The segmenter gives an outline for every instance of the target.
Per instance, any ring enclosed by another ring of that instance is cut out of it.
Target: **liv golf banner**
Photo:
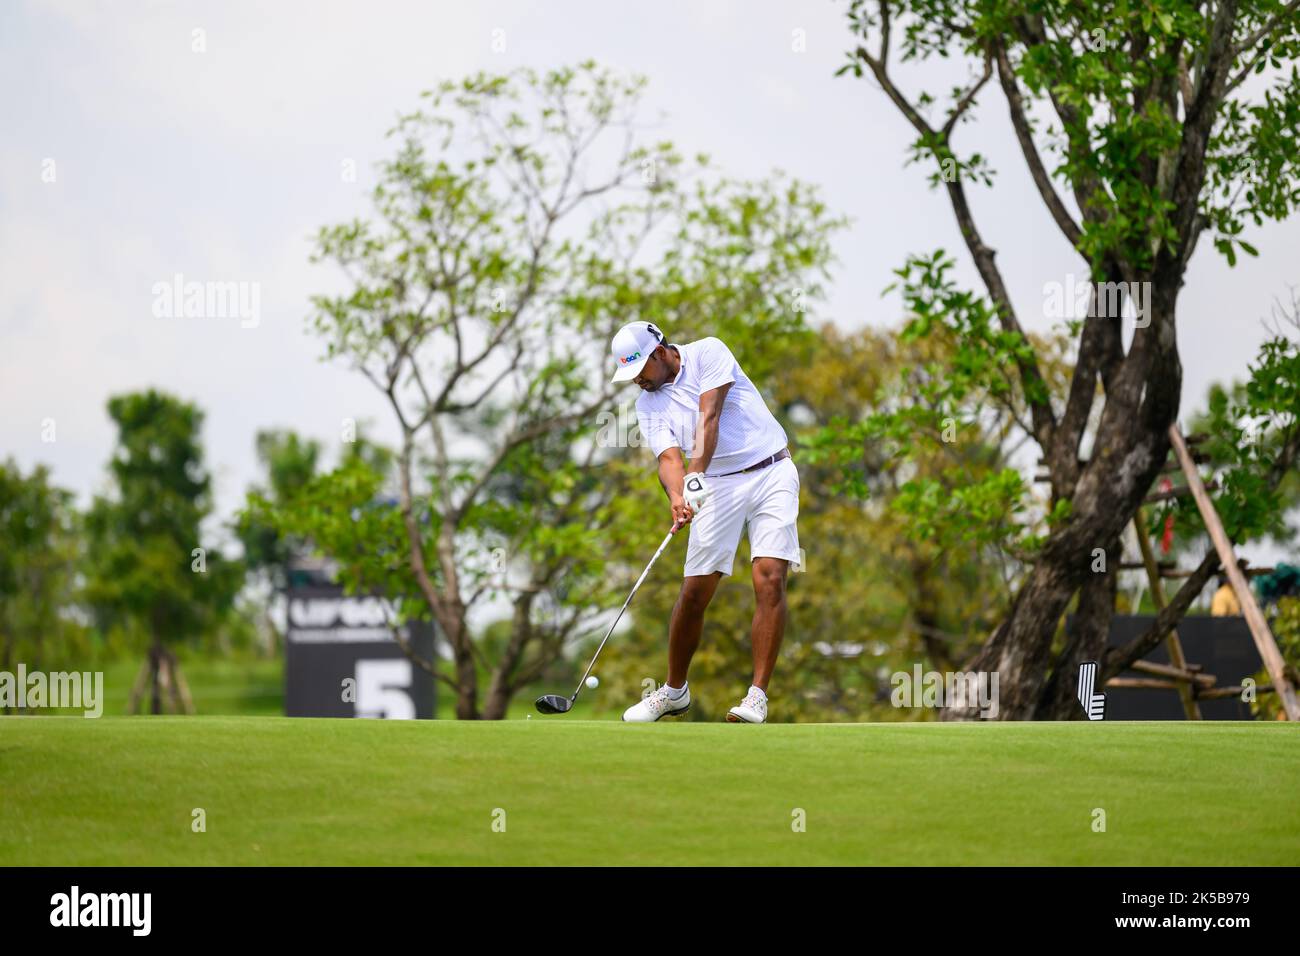
[[[292,587],[285,593],[288,600],[288,627],[286,645],[286,715],[293,717],[354,717],[400,719],[426,719],[434,717],[434,684],[432,675],[411,661],[393,638],[387,623],[392,617],[388,600],[375,596],[347,596],[340,587],[315,585]],[[428,623],[415,622],[403,628],[403,636],[421,659],[433,660],[433,629]]]

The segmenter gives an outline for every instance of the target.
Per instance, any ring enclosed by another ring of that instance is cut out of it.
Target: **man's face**
[[[658,345],[633,381],[644,391],[655,391],[666,382],[670,375],[670,370],[666,355],[666,348],[662,345]]]

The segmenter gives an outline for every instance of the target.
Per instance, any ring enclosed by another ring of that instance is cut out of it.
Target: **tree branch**
[[[1222,0],[1216,14],[1203,66],[1183,126],[1183,132],[1173,172],[1173,190],[1170,198],[1174,205],[1171,220],[1176,238],[1177,252],[1171,251],[1167,243],[1162,245],[1156,270],[1164,287],[1173,288],[1172,283],[1181,282],[1183,270],[1193,244],[1205,171],[1205,161],[1211,131],[1223,98],[1233,60],[1231,38],[1237,14],[1237,0]]]
[[[1082,234],[1054,187],[1035,145],[1016,78],[1003,44],[999,43],[995,46],[999,78],[1008,103],[1012,124],[1031,175],[1041,197],[1058,226],[1073,248],[1078,249]]]
[[[1162,642],[1185,615],[1187,610],[1213,575],[1219,570],[1220,564],[1217,553],[1211,549],[1165,607],[1160,610],[1151,626],[1141,635],[1119,648],[1108,648],[1103,659],[1097,683],[1100,687],[1108,680],[1119,675],[1133,663],[1144,658]]]
[[[984,243],[971,211],[960,176],[955,176],[945,184],[964,240],[997,311],[1000,324],[1005,331],[1024,335],[1002,277],[995,263],[995,252]],[[1034,437],[1044,449],[1049,446],[1055,426],[1055,420],[1036,358],[1016,358],[1022,387],[1031,412]],[[881,87],[932,150],[950,149],[946,136],[935,131],[896,87],[884,66],[886,53],[883,49],[879,58],[873,56],[863,47],[859,46],[854,54],[865,62]],[[1036,397],[1031,393],[1041,390],[1042,394]]]
[[[1234,60],[1243,53],[1251,49],[1268,35],[1286,18],[1300,7],[1300,0],[1292,0],[1276,12],[1257,30],[1232,47],[1231,53]]]
[[[975,98],[990,78],[992,74],[992,54],[986,51],[984,62],[984,68],[981,76],[962,97],[955,106],[951,114],[941,130],[942,138],[947,141],[959,120],[969,109],[974,104]]]

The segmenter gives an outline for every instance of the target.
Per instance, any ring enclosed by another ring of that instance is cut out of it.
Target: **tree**
[[[262,430],[257,433],[255,441],[257,456],[267,475],[267,485],[250,488],[249,495],[258,495],[273,505],[282,504],[317,475],[321,444],[313,439],[305,439],[290,430]],[[287,567],[294,554],[303,547],[302,543],[282,533],[274,523],[260,520],[257,512],[245,509],[237,518],[236,531],[244,547],[244,561],[250,572],[260,572],[267,576],[272,587],[283,588],[287,583]]]
[[[1275,358],[1295,351],[1295,346],[1269,339],[1252,365],[1250,379],[1210,385],[1202,407],[1189,418],[1188,433],[1205,436],[1197,451],[1207,460],[1200,469],[1216,508],[1236,544],[1265,539],[1277,547],[1292,547],[1300,532],[1295,523],[1295,509],[1300,506],[1300,470],[1286,465],[1287,430],[1295,423],[1274,387],[1264,391],[1260,379],[1281,370]],[[1169,521],[1173,530],[1170,554],[1177,559],[1188,555],[1196,561],[1210,549],[1204,522],[1193,500],[1174,497],[1150,512],[1148,533],[1158,539]],[[1283,468],[1274,467],[1281,459]]]
[[[319,441],[302,437],[292,430],[271,429],[258,431],[255,442],[258,459],[266,472],[266,484],[252,486],[247,490],[245,504],[235,517],[234,531],[244,548],[243,564],[259,586],[252,600],[261,610],[264,628],[270,635],[272,648],[283,636],[274,620],[273,609],[277,602],[277,594],[290,585],[290,566],[294,559],[311,552],[314,546],[308,537],[288,530],[283,514],[319,474],[322,448]],[[367,439],[352,423],[346,433],[340,456],[340,465],[356,464],[372,469],[381,480],[389,475],[394,455],[390,450]]]
[[[1298,535],[1291,512],[1300,502],[1300,470],[1294,467],[1297,448],[1294,435],[1300,423],[1300,291],[1292,290],[1290,303],[1276,302],[1265,327],[1270,333],[1249,368],[1246,379],[1209,387],[1204,409],[1191,417],[1190,431],[1207,436],[1199,449],[1210,461],[1206,482],[1214,486],[1215,507],[1235,541],[1267,538],[1277,545],[1291,545]],[[1195,540],[1205,532],[1202,518],[1192,502],[1172,501],[1165,510],[1176,515],[1182,541]]]
[[[289,566],[295,555],[307,551],[307,543],[292,535],[286,534],[265,509],[283,506],[317,474],[321,450],[320,443],[313,439],[304,439],[292,430],[259,430],[255,439],[257,458],[266,472],[266,486],[256,485],[247,490],[245,507],[235,516],[234,531],[243,546],[243,562],[251,583],[255,582],[253,602],[258,606],[268,649],[274,651],[282,638],[273,613],[278,593],[288,586]]]
[[[1228,260],[1255,250],[1240,237],[1246,224],[1286,218],[1300,200],[1294,132],[1300,109],[1300,79],[1293,64],[1300,47],[1300,24],[1294,3],[1060,3],[851,0],[847,16],[854,43],[842,73],[873,78],[916,133],[911,159],[931,168],[931,182],[945,191],[984,290],[980,296],[960,289],[950,275],[952,259],[943,252],[909,257],[900,270],[900,288],[917,332],[944,327],[963,342],[949,370],[956,375],[927,396],[937,415],[970,421],[966,386],[1003,382],[1029,410],[1025,428],[1040,448],[1050,483],[1051,530],[1034,548],[1012,607],[972,662],[972,667],[999,673],[1003,719],[1074,716],[1072,677],[1080,660],[1102,656],[1113,606],[1120,533],[1134,514],[1169,452],[1168,428],[1178,413],[1182,377],[1176,331],[1177,299],[1194,251],[1205,235]],[[1037,352],[1025,335],[1001,269],[972,211],[969,191],[995,181],[985,157],[958,153],[958,131],[995,78],[1030,176],[1050,216],[1088,274],[1085,315],[1070,323],[1075,363],[1064,402],[1053,402]],[[943,102],[926,91],[910,98],[894,77],[897,63],[922,63],[943,58],[970,63],[973,78]],[[1218,565],[1209,555],[1169,604],[1184,609]],[[1057,641],[1060,616],[1077,594],[1076,627],[1069,641]],[[1141,649],[1136,643],[1120,658],[1107,656],[1107,674],[1123,668]],[[1131,344],[1125,350],[1120,326],[1125,308],[1134,317]],[[944,712],[957,717],[974,716],[970,709]]]
[[[48,468],[38,464],[26,477],[16,462],[10,459],[0,463],[0,600],[0,671],[12,672],[20,660],[35,668],[63,663],[88,650],[84,626],[67,612],[76,602],[76,566],[79,556],[78,517],[71,492],[51,484]]]
[[[392,131],[400,144],[374,192],[376,218],[321,229],[314,258],[338,265],[352,285],[347,295],[316,297],[312,324],[332,357],[346,360],[386,397],[400,429],[396,510],[367,508],[381,489],[373,470],[352,463],[315,483],[289,520],[341,563],[350,588],[382,587],[400,600],[402,614],[432,618],[451,653],[451,673],[419,661],[455,691],[459,718],[502,717],[509,700],[587,631],[611,600],[609,555],[627,546],[645,555],[659,528],[627,494],[632,473],[600,437],[601,413],[613,404],[607,343],[619,324],[642,319],[669,331],[707,323],[715,335],[740,327],[760,329],[775,342],[798,332],[805,302],[816,299],[829,255],[828,234],[837,225],[808,186],[778,175],[757,183],[734,182],[713,174],[704,156],[689,164],[667,142],[647,142],[635,114],[644,80],[621,78],[587,62],[573,69],[478,76],[440,85]],[[508,609],[510,638],[493,649],[476,640],[470,616],[494,601]]]
[[[1279,600],[1270,624],[1285,662],[1288,675],[1293,682],[1300,682],[1300,597],[1286,596]],[[1286,719],[1277,697],[1273,694],[1261,694],[1252,703],[1252,713],[1264,719]],[[1269,683],[1271,679],[1267,671],[1262,669],[1253,676],[1258,687]]]
[[[205,469],[199,435],[204,415],[193,405],[152,389],[113,397],[107,409],[118,430],[118,445],[109,466],[113,486],[110,496],[96,496],[87,517],[89,549],[85,595],[101,629],[122,628],[145,636],[149,644],[148,656],[132,696],[133,708],[147,678],[153,714],[162,713],[165,691],[170,691],[175,709],[189,709],[173,646],[213,635],[232,605],[243,580],[242,568],[202,542],[201,524],[211,511],[210,479]]]

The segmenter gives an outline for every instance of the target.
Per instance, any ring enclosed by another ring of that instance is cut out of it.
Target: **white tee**
[[[717,446],[705,476],[714,476],[743,470],[787,447],[787,436],[726,345],[714,336],[676,347],[682,361],[678,376],[655,391],[643,391],[636,403],[639,428],[656,458],[666,449],[677,446],[692,458],[701,394],[730,382],[719,420]]]

